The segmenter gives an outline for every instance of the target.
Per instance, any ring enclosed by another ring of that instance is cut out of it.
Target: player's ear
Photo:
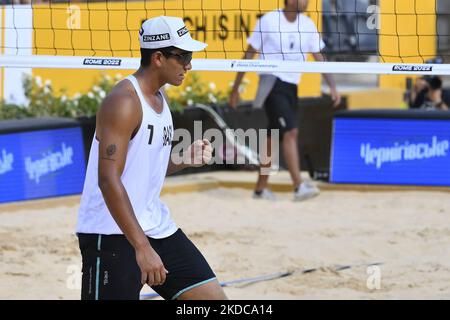
[[[161,51],[157,51],[151,56],[152,62],[151,62],[154,66],[161,67],[162,65],[162,60],[165,58]]]

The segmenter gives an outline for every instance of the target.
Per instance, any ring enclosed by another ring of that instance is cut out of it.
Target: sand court
[[[161,197],[169,207],[176,222],[201,250],[215,271],[221,282],[250,278],[296,270],[291,276],[249,284],[243,282],[225,288],[227,295],[232,299],[450,299],[450,263],[448,256],[450,242],[449,207],[449,193],[441,190],[415,191],[411,189],[378,191],[325,190],[316,198],[300,203],[293,202],[290,192],[277,193],[279,201],[252,200],[250,190],[243,188],[226,188],[220,187],[201,191],[174,193],[167,192]],[[79,284],[81,261],[74,232],[79,202],[78,195],[56,199],[40,200],[0,206],[0,255],[1,299],[79,299]],[[211,174],[193,178],[211,183]],[[168,186],[181,185],[178,177],[168,181]],[[351,265],[342,271],[336,271],[336,266]],[[301,269],[316,268],[314,272],[302,273]],[[373,269],[366,264],[384,263]],[[152,291],[144,288],[143,293]]]

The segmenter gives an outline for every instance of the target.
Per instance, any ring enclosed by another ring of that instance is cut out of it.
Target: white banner
[[[450,64],[408,64],[353,62],[306,62],[263,60],[236,60],[214,59],[194,59],[192,62],[192,71],[251,72],[272,73],[270,72],[319,73],[350,74],[400,74],[433,75],[450,75]],[[120,69],[133,70],[139,68],[140,58],[129,58],[66,56],[47,56],[43,55],[29,56],[23,56],[5,55],[0,57],[0,66],[7,68],[36,68],[101,69]]]

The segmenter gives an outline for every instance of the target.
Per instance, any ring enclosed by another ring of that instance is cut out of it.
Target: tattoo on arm
[[[106,149],[106,153],[107,157],[101,157],[101,159],[106,160],[115,161],[115,159],[111,159],[111,157],[115,154],[117,149],[115,144],[110,144]]]
[[[115,154],[116,150],[116,145],[114,144],[110,145],[109,145],[106,150],[107,155],[110,157]]]

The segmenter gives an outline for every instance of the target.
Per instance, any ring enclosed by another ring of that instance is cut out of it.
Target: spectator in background
[[[342,19],[345,27],[344,35],[346,44],[350,47],[353,52],[356,49],[357,41],[357,30],[356,32],[357,24],[357,13],[358,1],[354,0],[336,0],[336,10],[338,14],[338,17]]]
[[[325,57],[320,53],[325,46],[314,22],[304,14],[308,4],[308,0],[284,0],[285,5],[284,9],[275,10],[267,13],[259,19],[253,33],[248,40],[248,48],[245,54],[244,59],[253,59],[257,53],[260,59],[285,60],[302,62],[306,61],[307,54],[311,53],[316,61],[324,61]],[[280,134],[281,146],[286,164],[292,180],[294,192],[294,200],[301,201],[311,198],[319,194],[319,189],[310,183],[302,181],[300,173],[300,163],[298,145],[298,132],[295,109],[297,108],[298,100],[297,94],[301,73],[275,73],[271,74],[260,74],[259,87],[253,105],[257,107],[264,107],[269,122],[268,130],[279,130]],[[268,182],[269,176],[260,171],[253,195],[254,199],[262,199],[275,200],[275,196],[268,188]],[[232,108],[236,108],[239,98],[239,86],[244,76],[244,72],[239,72],[235,79],[229,103]],[[337,91],[333,76],[328,74],[323,75],[330,88],[331,95],[335,107],[340,104],[341,98]],[[271,154],[272,142],[268,138],[267,147],[268,153]],[[270,168],[270,164],[261,164],[261,168]]]
[[[442,88],[442,78],[438,76],[425,76],[423,77],[417,78],[414,86],[409,97],[409,105],[411,109],[434,110],[449,110],[450,102],[450,90]]]

